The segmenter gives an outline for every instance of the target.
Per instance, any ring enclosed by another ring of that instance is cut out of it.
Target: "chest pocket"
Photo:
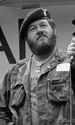
[[[26,93],[25,95],[24,87],[21,85],[17,85],[13,88],[15,89],[12,89],[11,94],[11,98],[10,102],[11,106],[15,108],[18,107],[18,108],[22,106],[25,99]]]
[[[70,77],[70,73],[69,72],[65,72],[61,71],[60,72],[56,72],[52,77],[52,78],[48,80],[48,82],[47,87],[48,85],[47,90],[49,100],[53,101],[54,102],[60,103],[61,102],[69,101],[70,99],[70,81],[71,81]]]

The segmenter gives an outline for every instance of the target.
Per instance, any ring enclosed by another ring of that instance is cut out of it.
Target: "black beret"
[[[45,18],[46,19],[51,19],[50,14],[47,9],[40,8],[36,9],[29,13],[26,17],[22,23],[20,30],[20,35],[19,33],[20,39],[25,40],[27,35],[27,32],[29,25],[35,21],[40,20]]]

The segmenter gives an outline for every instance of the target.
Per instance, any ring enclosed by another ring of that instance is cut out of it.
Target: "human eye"
[[[42,22],[41,27],[47,27],[47,24],[43,23]]]
[[[36,29],[36,27],[35,26],[31,26],[29,29],[29,31],[32,31]]]

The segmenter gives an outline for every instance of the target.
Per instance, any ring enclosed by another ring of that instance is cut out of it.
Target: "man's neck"
[[[56,49],[54,47],[53,51],[45,55],[38,56],[34,55],[35,60],[39,61],[37,62],[42,62],[46,60],[48,57],[52,56]]]

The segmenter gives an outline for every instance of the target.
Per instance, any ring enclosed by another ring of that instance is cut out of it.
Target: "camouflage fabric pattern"
[[[37,111],[38,115],[39,123],[38,125],[70,125],[70,83],[71,81],[70,70],[65,72],[63,71],[59,72],[58,73],[56,69],[58,64],[67,62],[68,64],[69,60],[69,59],[65,57],[66,56],[62,53],[59,53],[58,51],[54,54],[54,58],[50,64],[50,65],[49,69],[48,66],[44,72],[43,71],[37,82],[36,88],[35,88],[34,92],[36,93],[37,97],[37,104],[33,105],[34,108],[34,106],[36,107],[37,105]],[[19,62],[7,73],[2,84],[2,88],[0,90],[0,119],[1,119],[6,122],[4,125],[33,125],[32,121],[31,102],[31,91],[30,74],[31,68],[32,56],[31,59],[26,59]],[[72,93],[73,95],[73,91],[71,91]],[[1,125],[3,125],[2,123]]]

